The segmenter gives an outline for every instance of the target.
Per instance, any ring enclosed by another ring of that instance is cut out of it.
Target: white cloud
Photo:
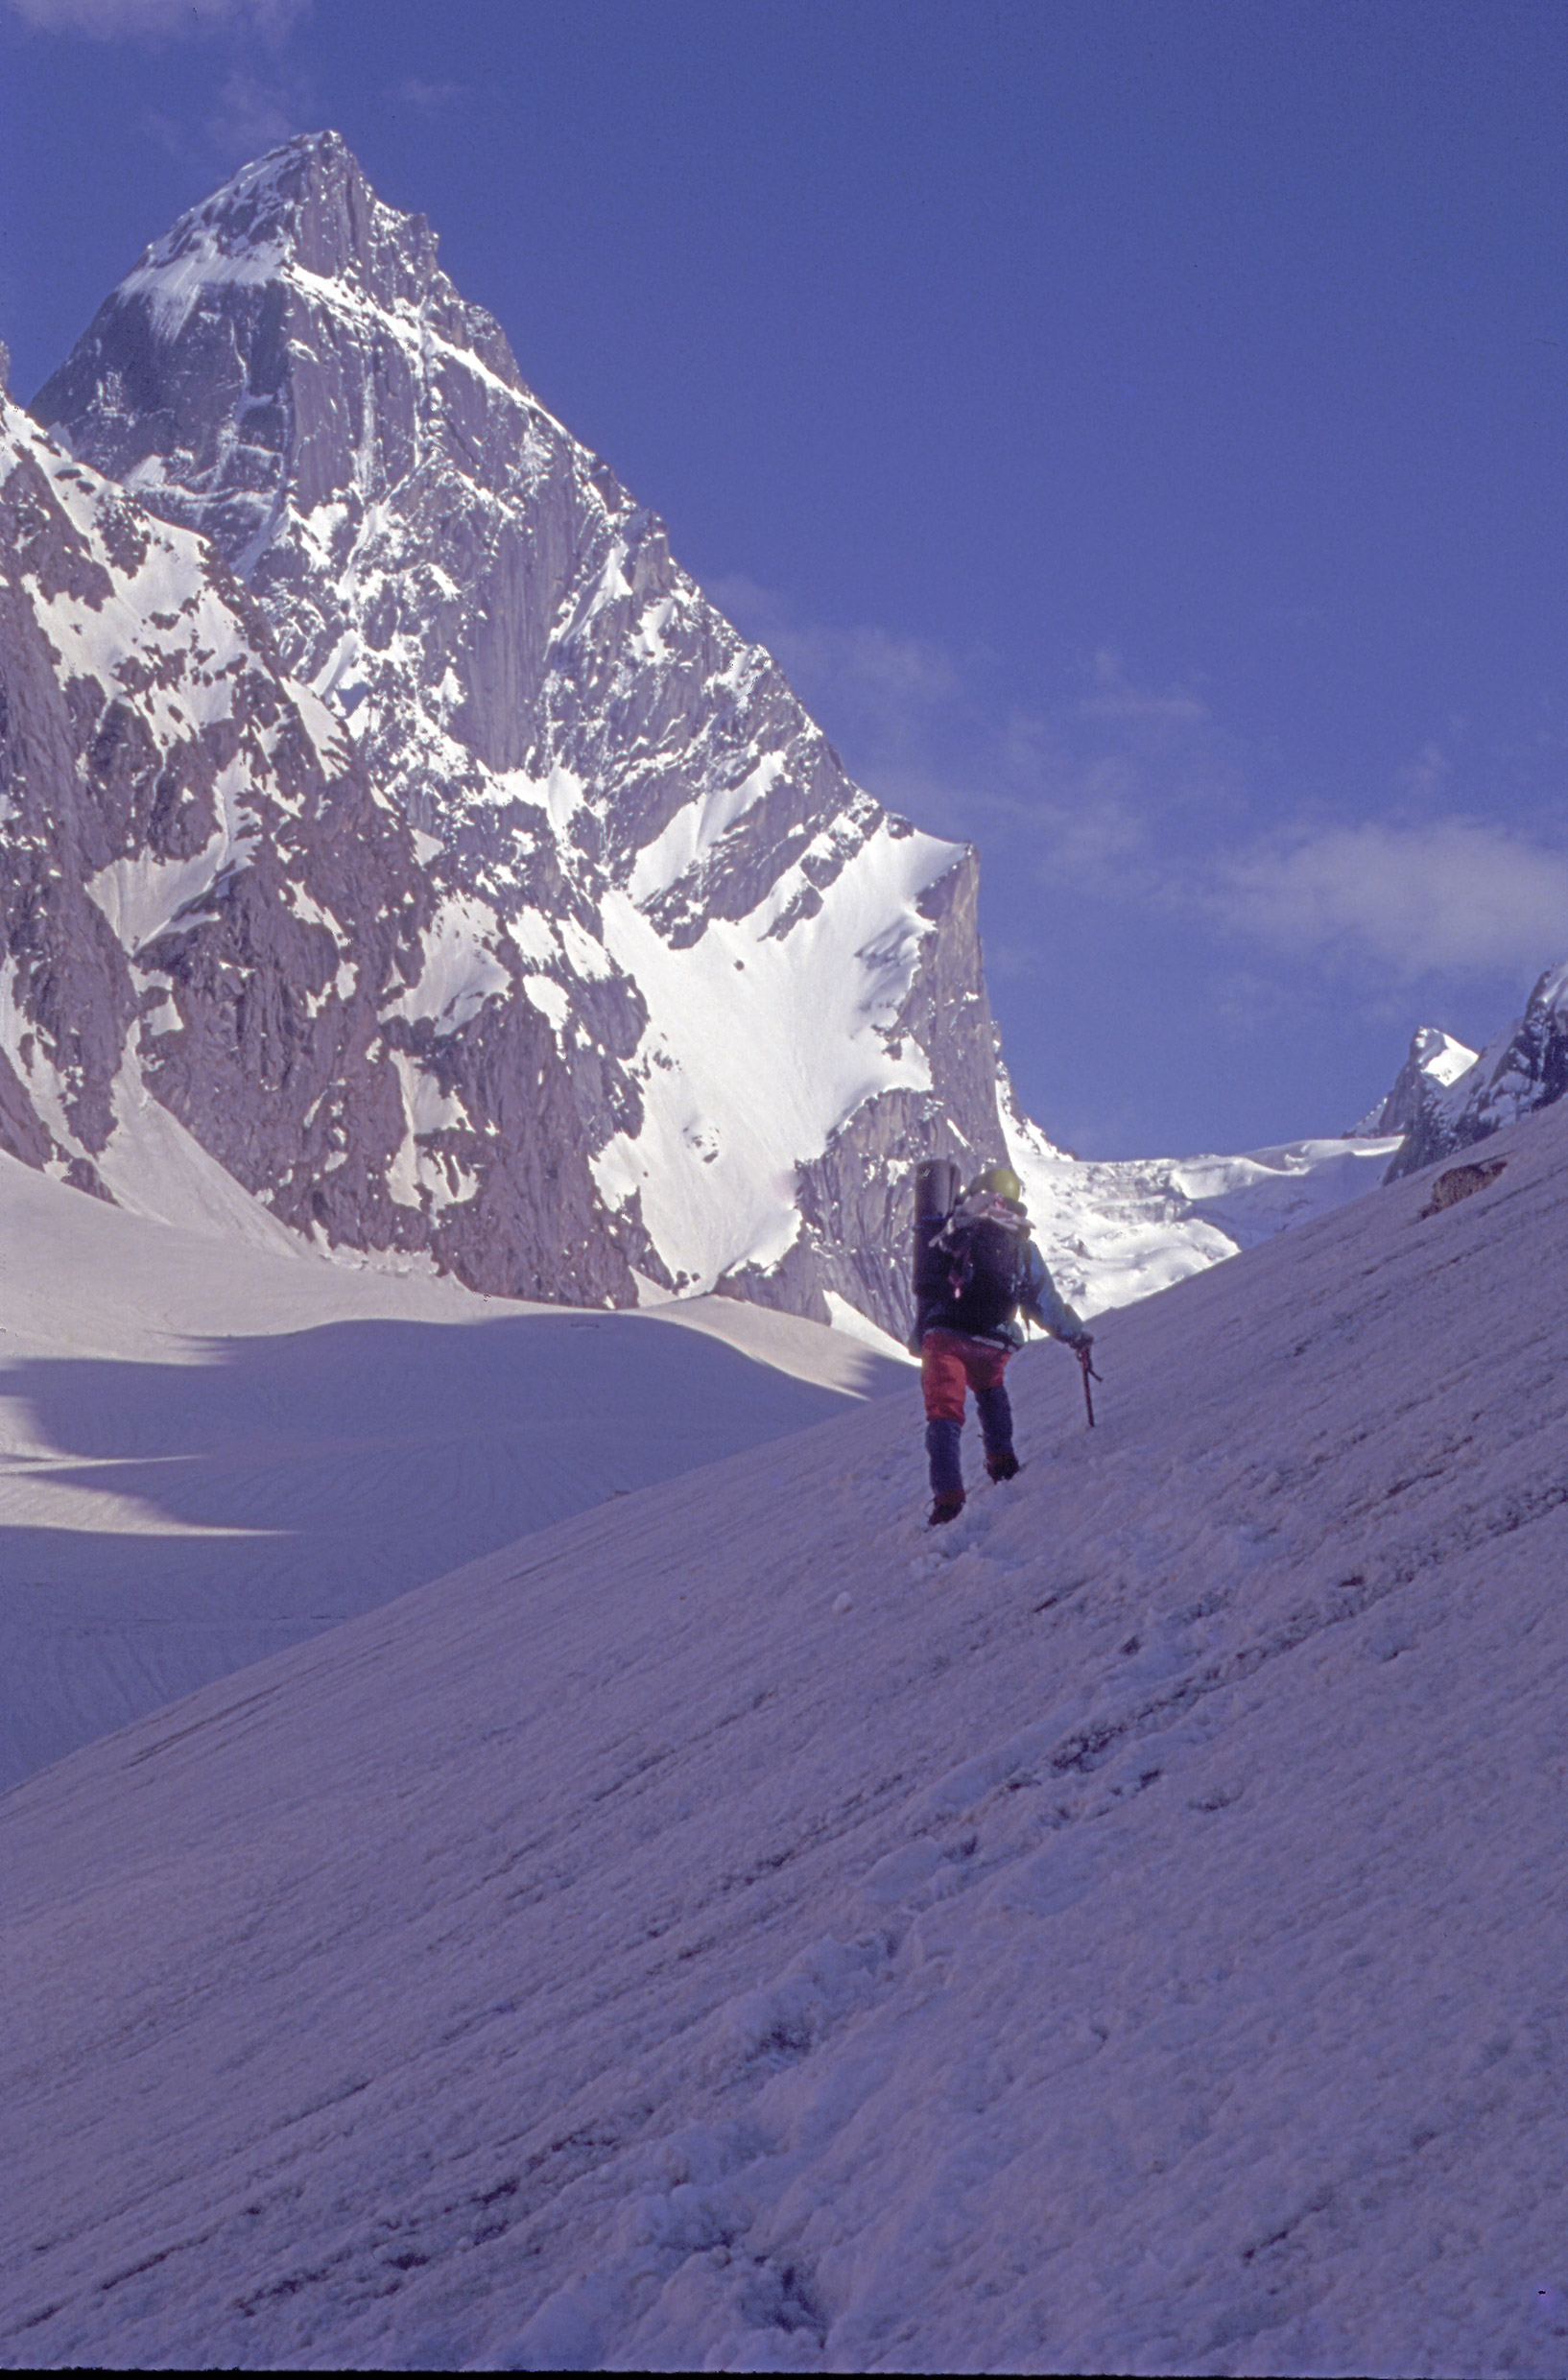
[[[711,598],[747,634],[768,647],[810,710],[831,710],[837,725],[828,731],[860,738],[878,756],[909,751],[924,741],[934,707],[954,701],[962,691],[962,675],[949,653],[927,640],[894,637],[877,627],[838,628],[799,622],[777,597],[740,575],[712,583]]]
[[[261,77],[236,67],[227,74],[201,120],[179,119],[159,108],[144,108],[137,120],[139,130],[182,163],[204,164],[215,158],[229,166],[255,157],[312,126],[321,113],[309,79],[285,72],[277,77]]]
[[[1128,680],[1122,656],[1112,648],[1100,648],[1092,657],[1091,672],[1094,691],[1079,699],[1074,707],[1080,719],[1131,721],[1149,725],[1193,727],[1209,720],[1208,706],[1188,689],[1177,688],[1159,693]]]
[[[1452,774],[1452,764],[1446,752],[1436,740],[1429,740],[1420,752],[1396,773],[1399,785],[1410,802],[1426,808],[1437,804],[1447,792]]]
[[[1389,988],[1429,975],[1529,974],[1568,953],[1568,848],[1458,809],[1445,746],[1433,739],[1388,783],[1388,814],[1366,823],[1288,819],[1265,832],[1252,756],[1190,685],[1143,685],[1111,647],[1087,654],[1057,702],[1033,710],[1007,709],[987,687],[985,656],[962,660],[938,645],[865,627],[843,630],[800,623],[776,597],[742,579],[714,591],[742,627],[774,652],[807,706],[842,747],[850,771],[884,801],[934,831],[976,841],[984,855],[1069,896],[1111,905],[1265,948],[1271,958],[1340,975],[1348,962],[1371,969]],[[1259,1005],[1250,976],[1246,1005]]]
[[[994,667],[983,652],[962,657],[930,639],[896,637],[877,627],[831,628],[800,621],[781,599],[743,577],[714,584],[713,596],[744,631],[772,651],[804,703],[843,751],[849,771],[883,801],[930,830],[1010,852],[1010,863],[1055,888],[1146,903],[1167,896],[1171,872],[1157,859],[1155,828],[1195,813],[1235,813],[1235,771],[1229,746],[1200,698],[1182,686],[1150,689],[1128,675],[1121,655],[1108,646],[1081,658],[1074,687],[1050,710],[1029,711],[998,702],[986,682]]]
[[[126,37],[198,37],[214,33],[246,32],[278,40],[310,6],[310,0],[8,0],[14,14],[36,31],[107,40]]]
[[[1335,826],[1250,851],[1222,866],[1206,902],[1225,924],[1297,955],[1366,957],[1409,979],[1439,970],[1530,972],[1568,950],[1568,852],[1527,840],[1484,821],[1454,817],[1412,824],[1390,823]]]
[[[411,76],[388,90],[388,98],[423,115],[434,116],[443,113],[455,107],[467,96],[468,85],[453,81],[428,82]]]

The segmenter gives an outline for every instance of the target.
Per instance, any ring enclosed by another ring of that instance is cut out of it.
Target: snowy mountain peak
[[[1353,1129],[1353,1137],[1402,1135],[1413,1130],[1433,1103],[1475,1062],[1476,1053],[1438,1027],[1422,1026],[1414,1033],[1406,1061],[1387,1095]]]
[[[1390,1178],[1401,1178],[1568,1094],[1568,963],[1545,970],[1534,985],[1522,1015],[1503,1028],[1478,1057],[1467,1053],[1468,1063],[1455,1067],[1405,1126],[1406,1138],[1390,1170]]]
[[[516,366],[503,333],[487,313],[464,304],[437,264],[438,240],[423,215],[399,213],[376,197],[341,134],[331,130],[298,136],[243,169],[149,248],[120,289],[151,295],[164,337],[175,336],[202,289],[235,281],[265,284],[285,274],[342,283],[376,307],[416,309],[442,336],[471,349],[510,386],[519,385]]]
[[[145,251],[36,402],[83,488],[101,472],[159,520],[212,541],[245,630],[378,820],[344,909],[318,902],[337,981],[360,986],[370,1020],[336,1080],[317,988],[289,983],[283,940],[258,931],[213,974],[188,964],[200,903],[167,922],[156,953],[127,924],[130,1003],[160,1020],[132,1071],[277,1216],[339,1244],[422,1255],[484,1291],[619,1302],[713,1288],[824,1320],[851,1309],[902,1338],[909,1318],[905,1257],[913,1162],[944,1152],[970,1170],[1015,1149],[1048,1257],[1090,1308],[1142,1294],[1360,1186],[1371,1144],[1302,1143],[1247,1156],[1080,1167],[1015,1112],[1000,1065],[981,963],[975,854],[916,830],[857,788],[767,652],[744,640],[674,559],[664,526],[526,389],[502,331],[440,272],[430,226],[378,200],[339,134],[297,138],[246,168]],[[201,901],[252,908],[265,824],[202,878]],[[354,953],[380,918],[411,919],[374,982]],[[258,1156],[257,1113],[309,1085],[293,1124]],[[130,702],[131,641],[106,655],[105,699]],[[138,811],[115,865],[162,865]],[[180,604],[212,565],[188,542]]]
[[[397,1063],[407,1137],[389,1193],[408,1232],[480,1287],[538,1290],[491,1259],[478,1218],[496,1168],[555,1178],[561,1138],[591,1182],[573,1196],[565,1244],[610,1295],[717,1285],[826,1318],[830,1292],[897,1330],[904,1321],[902,1206],[912,1159],[939,1144],[978,1160],[1001,1155],[994,1040],[979,954],[974,855],[892,819],[853,784],[768,654],[743,640],[674,561],[664,529],[524,388],[502,334],[440,274],[428,226],[381,203],[336,133],[294,141],[244,171],[144,254],[36,402],[79,462],[121,482],[156,514],[209,536],[261,607],[285,666],[340,724],[376,800],[412,845],[434,913],[381,1009],[385,1051]],[[537,1090],[553,1072],[567,1097],[546,1131]]]

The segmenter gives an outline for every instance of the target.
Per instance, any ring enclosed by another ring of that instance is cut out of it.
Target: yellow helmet
[[[986,1191],[1015,1203],[1022,1202],[1022,1184],[1016,1174],[1004,1164],[985,1169],[970,1185],[966,1196],[973,1196]]]

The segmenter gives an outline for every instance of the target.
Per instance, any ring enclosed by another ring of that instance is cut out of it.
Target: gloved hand
[[[1084,1329],[1074,1334],[1064,1336],[1063,1344],[1067,1345],[1076,1353],[1085,1353],[1092,1348],[1093,1335]]]
[[[919,1360],[923,1351],[923,1332],[917,1330],[912,1334],[906,1343],[907,1351],[915,1358]]]

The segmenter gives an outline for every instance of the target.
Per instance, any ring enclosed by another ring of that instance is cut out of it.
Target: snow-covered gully
[[[193,1696],[36,1776],[5,1798],[5,2350],[15,2364],[1568,2374],[1562,1838],[1568,1499],[1562,1225],[1568,1110],[1554,1107],[1487,1143],[1505,1171],[1439,1213],[1417,1177],[1103,1320],[1101,1427],[1085,1432],[1073,1367],[1047,1347],[1015,1367],[1025,1472],[937,1535],[924,1531],[914,1397],[893,1396],[582,1514]]]

